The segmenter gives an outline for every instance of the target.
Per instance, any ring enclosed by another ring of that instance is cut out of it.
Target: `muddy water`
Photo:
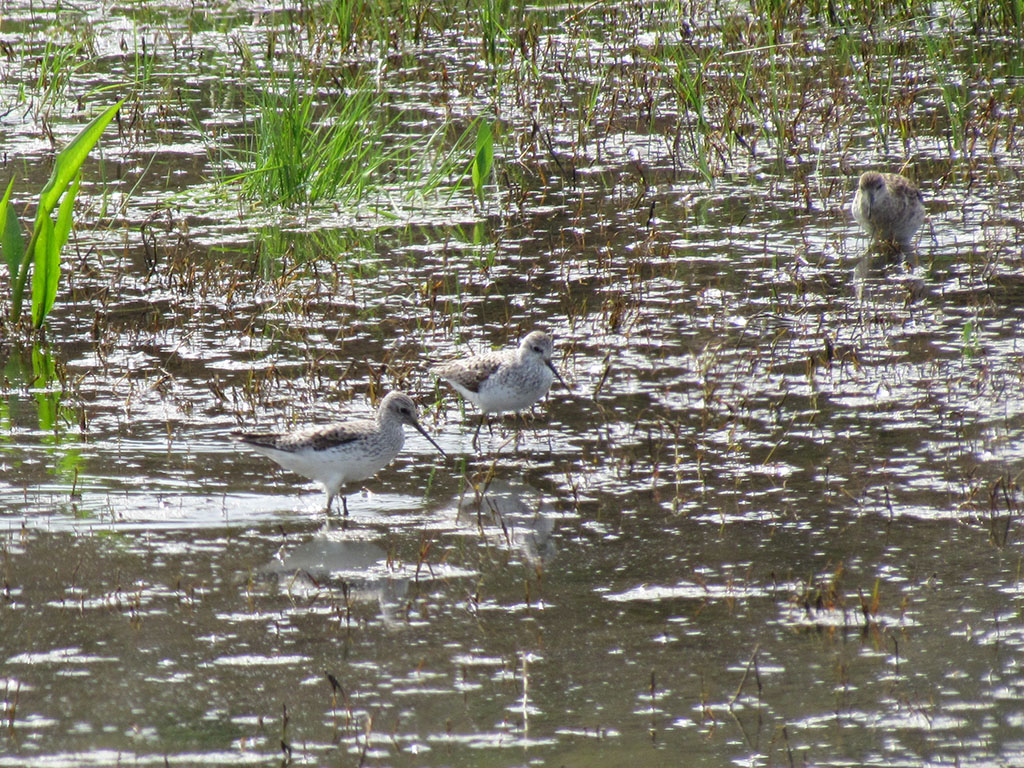
[[[912,260],[873,253],[843,210],[855,184],[844,168],[900,167],[900,150],[882,158],[866,109],[847,124],[807,112],[793,122],[798,151],[736,152],[713,185],[645,109],[653,35],[679,32],[669,12],[594,13],[579,27],[540,15],[534,111],[510,89],[501,92],[507,175],[480,209],[465,188],[445,200],[398,207],[398,220],[343,208],[284,214],[246,205],[209,182],[219,162],[208,147],[244,131],[237,87],[253,74],[232,57],[266,51],[270,35],[301,48],[301,16],[242,9],[224,16],[157,6],[54,13],[16,4],[6,8],[2,148],[24,204],[47,176],[43,115],[59,141],[76,131],[76,99],[131,74],[142,37],[157,54],[133,121],[104,143],[103,160],[87,166],[80,225],[45,339],[3,335],[0,445],[3,578],[0,605],[1,765],[219,764],[526,765],[1014,764],[1022,759],[1020,534],[1021,400],[1022,154],[1012,139],[1020,101],[1003,89],[1000,117],[978,128],[999,140],[952,160],[935,92],[921,93],[909,148],[931,212]],[[229,430],[320,422],[371,409],[368,398],[399,386],[415,395],[447,461],[415,433],[396,462],[350,496],[348,520],[323,515],[320,489],[231,444]],[[513,343],[531,327],[550,329],[570,392],[556,386],[527,423],[500,422],[472,448],[473,414],[426,374],[430,361]],[[410,112],[467,120],[492,91],[469,20],[392,52],[380,75]],[[83,41],[83,66],[60,97],[42,104],[38,62],[48,40]],[[790,60],[796,92],[830,69],[835,48],[826,43]],[[690,27],[701,51],[735,44],[723,23]],[[1019,63],[1019,54],[995,38],[962,59]],[[547,137],[513,153],[511,137],[530,136],[533,118]],[[657,117],[669,125],[676,109],[662,82]]]

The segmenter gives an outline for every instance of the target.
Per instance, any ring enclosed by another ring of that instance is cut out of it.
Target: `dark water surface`
[[[804,19],[762,54],[756,16],[743,6],[527,8],[522,37],[499,38],[502,62],[485,63],[474,9],[428,15],[418,38],[402,26],[389,43],[317,48],[302,5],[280,13],[242,4],[224,12],[152,4],[50,8],[6,2],[0,38],[10,51],[0,65],[0,151],[21,212],[49,174],[51,130],[59,147],[107,97],[134,94],[87,168],[61,293],[43,341],[4,329],[0,341],[0,547],[0,766],[292,764],[299,765],[1012,765],[1024,763],[1024,632],[1019,481],[1024,423],[1024,240],[1019,43],[994,33],[968,37],[963,19],[933,25],[951,53],[941,57],[903,28],[825,27]],[[375,68],[401,134],[489,114],[501,127],[496,180],[480,205],[467,185],[412,200],[394,185],[359,203],[286,210],[240,200],[237,187],[216,184],[226,147],[252,127],[242,90],[281,60],[267,58],[271,43],[305,61]],[[370,400],[395,387],[413,393],[447,460],[411,430],[400,458],[348,498],[349,519],[324,516],[321,489],[230,443],[231,429],[309,424],[371,411]],[[531,328],[551,330],[569,393],[557,384],[524,425],[507,418],[471,444],[476,415],[426,373],[433,360],[515,344]],[[913,259],[871,251],[845,209],[862,169],[899,170],[908,160],[930,211]],[[737,127],[688,144],[697,114],[674,91],[666,50],[683,44],[708,63],[707,120]],[[866,60],[892,97],[881,138],[870,88],[857,86]],[[731,112],[717,84],[747,72],[752,95]],[[53,50],[69,51],[67,88],[48,98]],[[970,91],[967,127],[947,100],[950,82]]]

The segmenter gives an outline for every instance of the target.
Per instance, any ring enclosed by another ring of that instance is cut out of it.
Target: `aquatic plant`
[[[305,81],[292,74],[284,83],[275,83],[255,95],[255,106],[258,112],[254,132],[237,160],[245,170],[224,180],[239,183],[244,196],[270,206],[314,205],[326,201],[346,203],[360,202],[370,190],[379,188],[393,180],[398,168],[410,169],[421,179],[420,192],[431,191],[454,169],[455,158],[450,154],[439,156],[434,150],[443,137],[446,125],[427,138],[395,136],[394,129],[402,115],[388,110],[382,94],[369,79],[356,75],[325,110],[319,107],[321,96]]]
[[[512,21],[510,17],[512,9],[511,0],[481,0],[476,10],[479,15],[484,60],[489,64],[494,65],[500,64],[502,59],[500,48],[500,39],[509,37],[509,31]]]
[[[773,47],[769,49],[750,49],[731,52],[738,60],[737,76],[728,79],[727,84],[734,92],[731,99],[757,127],[760,135],[767,145],[774,148],[779,161],[785,160],[795,139],[796,113],[802,109],[808,98],[802,88],[797,86],[793,75],[789,50]]]
[[[892,61],[880,56],[884,70],[879,78],[878,73],[871,71],[871,59],[857,50],[855,42],[841,37],[839,43],[841,55],[849,59],[852,82],[862,98],[876,136],[884,151],[888,149],[889,131],[889,108],[888,99],[893,87],[893,66],[884,66],[885,62]]]
[[[966,320],[963,325],[961,335],[961,350],[964,358],[971,359],[978,357],[981,352],[981,347],[979,339],[979,335],[975,323],[971,320]]]
[[[461,133],[451,121],[441,121],[429,135],[399,132],[407,113],[393,109],[371,79],[358,73],[347,76],[331,74],[331,87],[341,91],[326,98],[318,85],[293,73],[284,80],[273,79],[268,87],[253,93],[251,104],[257,112],[252,131],[241,150],[231,151],[219,146],[214,151],[227,154],[230,164],[242,171],[221,177],[221,184],[239,184],[243,197],[269,207],[312,207],[324,203],[355,205],[388,188],[400,187],[406,200],[423,199],[444,188],[459,189],[468,173],[479,196],[490,177],[493,163],[493,132],[489,125],[482,129],[475,119]]]
[[[9,183],[0,205],[0,247],[9,270],[12,302],[10,320],[12,324],[19,322],[22,309],[24,291],[30,269],[33,273],[31,315],[34,328],[41,327],[55,302],[60,273],[60,254],[72,228],[73,204],[79,187],[81,166],[124,101],[119,101],[94,118],[57,156],[51,176],[41,192],[32,233],[27,245],[23,243],[19,221],[10,200],[14,179]],[[55,222],[50,216],[60,203]]]
[[[61,45],[48,40],[42,54],[38,59],[35,90],[38,100],[35,110],[37,115],[43,111],[48,104],[53,104],[62,97],[76,69],[82,65],[74,63],[83,49],[81,43],[74,41],[67,45]]]
[[[969,88],[968,83],[976,84],[980,79],[971,70],[979,69],[977,62],[966,72],[954,64],[954,45],[949,40],[926,37],[923,42],[923,50],[929,63],[928,69],[934,79],[935,87],[941,98],[942,109],[938,110],[940,115],[945,117],[945,135],[948,153],[952,156],[968,157],[972,154],[977,134],[972,129],[973,116],[977,87]]]
[[[306,35],[312,39],[320,36],[331,39],[323,41],[336,46],[341,52],[350,52],[354,49],[372,47],[375,43],[381,51],[391,48],[400,49],[407,38],[419,44],[424,29],[430,27],[435,17],[443,17],[453,12],[450,0],[442,3],[419,0],[328,0],[320,3],[309,3],[305,10]]]
[[[494,138],[492,129],[489,123],[481,121],[478,126],[476,137],[476,149],[471,166],[471,176],[474,190],[480,202],[483,203],[484,186],[490,178],[493,162],[493,154]]]
[[[853,0],[800,0],[796,2],[777,0],[759,0],[751,5],[762,12],[771,12],[774,18],[784,14],[783,23],[791,24],[806,15],[837,27],[855,25],[877,28],[894,27],[901,24],[934,18],[937,12],[972,18],[972,23],[984,19],[978,27],[1006,28],[1008,20],[1013,18],[1014,5],[1019,15],[1022,4],[1021,0],[998,0],[994,2],[978,3],[973,0],[952,0],[937,7],[922,0],[881,0],[875,3],[864,3]]]
[[[716,140],[716,131],[709,120],[710,106],[707,71],[712,58],[712,54],[701,57],[690,47],[676,45],[668,48],[666,58],[669,64],[669,81],[679,102],[680,129],[685,138],[685,145],[689,152],[688,160],[692,162],[706,183],[711,183],[716,175],[711,163],[712,156],[717,156],[721,159],[719,144]]]
[[[991,2],[979,3],[968,0],[954,0],[946,6],[949,12],[965,17],[969,22],[971,28],[974,34],[983,30],[998,31],[1005,31],[1018,33],[1024,23],[1024,0],[995,0]]]
[[[325,199],[346,201],[360,198],[369,185],[371,177],[395,152],[384,148],[383,137],[390,124],[379,105],[379,95],[365,79],[356,83],[354,87],[340,94],[326,113],[318,116],[314,94],[316,90],[293,74],[284,83],[276,82],[254,94],[257,113],[254,132],[241,156],[244,172],[227,180],[240,182],[243,195],[270,205],[314,204]]]

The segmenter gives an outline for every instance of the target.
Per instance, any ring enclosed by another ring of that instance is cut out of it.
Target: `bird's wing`
[[[236,438],[251,446],[270,448],[282,451],[294,451],[304,448],[310,448],[314,450],[323,450],[355,441],[377,426],[374,422],[366,420],[357,420],[310,428],[288,433],[235,433]]]
[[[457,384],[472,392],[478,392],[481,383],[494,373],[501,365],[504,359],[501,355],[491,354],[468,359],[441,366],[434,371],[441,378]]]

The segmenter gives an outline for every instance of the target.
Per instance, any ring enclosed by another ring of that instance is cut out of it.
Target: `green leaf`
[[[34,251],[32,290],[32,306],[31,310],[33,326],[39,329],[53,305],[53,299],[50,295],[50,286],[53,285],[53,296],[55,296],[57,280],[59,276],[59,254],[53,254],[54,226],[49,216],[39,219],[40,223]]]
[[[48,217],[40,230],[40,236],[36,244],[32,287],[33,297],[32,310],[33,324],[36,328],[40,327],[55,303],[61,270],[60,263],[61,251],[69,236],[72,224],[73,205],[79,189],[81,178],[80,173],[74,180],[61,202],[55,226]]]
[[[476,140],[476,151],[472,167],[472,181],[474,189],[479,199],[483,201],[483,188],[489,177],[493,162],[493,134],[489,123],[481,123],[478,129]]]
[[[106,127],[123,104],[123,100],[113,105],[91,121],[57,156],[52,174],[41,192],[36,217],[35,227],[39,228],[42,217],[48,218],[67,187],[78,173],[88,154],[98,141]]]
[[[57,156],[51,176],[41,192],[29,245],[22,251],[21,262],[11,278],[12,284],[11,321],[17,322],[21,313],[23,296],[31,262],[34,266],[32,293],[33,297],[32,315],[34,326],[39,327],[52,306],[59,276],[59,247],[52,251],[50,241],[54,241],[54,227],[50,215],[69,185],[75,178],[88,154],[98,141],[106,127],[123,104],[122,100],[108,108],[89,123]],[[48,244],[43,248],[38,241],[44,237]],[[46,271],[44,275],[38,275],[40,264]],[[54,269],[46,269],[50,263]]]
[[[14,181],[13,177],[0,204],[0,246],[9,271],[9,278],[13,284],[22,259],[24,247],[19,220],[13,206],[9,203]]]
[[[60,244],[54,227],[49,233],[49,240],[46,253],[46,271],[43,289],[44,293],[44,300],[41,319],[36,323],[36,327],[41,326],[42,322],[51,310],[55,302],[61,270],[60,257]]]
[[[78,174],[62,200],[59,208],[54,231],[54,247],[59,262],[59,255],[69,236],[72,224],[72,218],[73,204],[78,191],[81,180],[81,174]]]

